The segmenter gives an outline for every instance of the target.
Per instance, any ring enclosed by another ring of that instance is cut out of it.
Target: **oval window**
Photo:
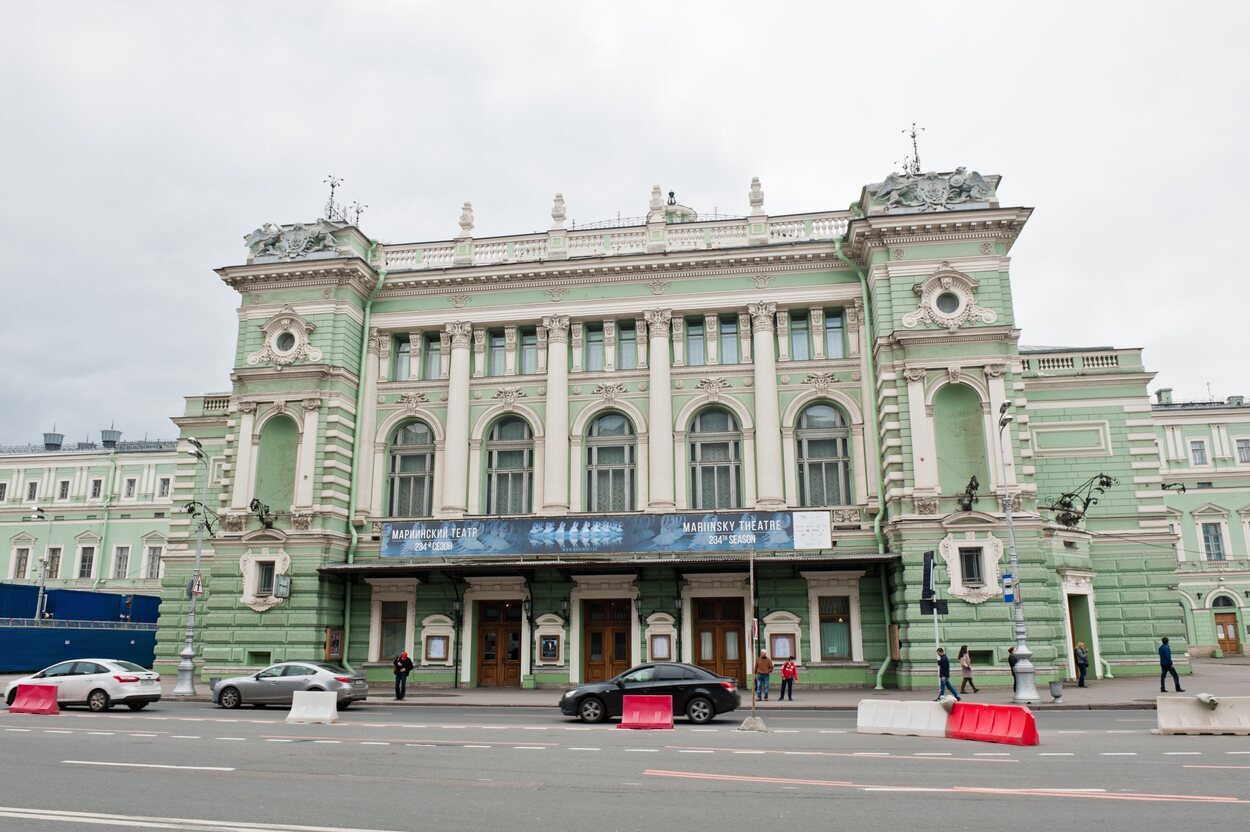
[[[277,336],[276,343],[276,348],[282,352],[288,352],[294,348],[296,341],[294,334],[290,332],[282,332]]]
[[[935,302],[938,310],[945,314],[953,314],[959,307],[961,302],[959,296],[952,292],[947,291],[938,295]]]

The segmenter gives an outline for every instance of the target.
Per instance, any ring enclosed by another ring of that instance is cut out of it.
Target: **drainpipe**
[[[358,385],[355,416],[356,425],[353,447],[353,461],[349,487],[347,528],[350,536],[350,540],[346,561],[348,565],[353,564],[359,541],[354,515],[358,483],[359,460],[362,446],[368,444],[362,441],[362,433],[366,428],[361,422],[361,416],[364,406],[365,386],[364,382],[367,360],[369,329],[372,305],[384,283],[386,270],[378,272],[378,277],[364,305],[360,358],[358,366]],[[343,664],[350,670],[354,670],[349,662],[352,599],[354,580],[349,574],[345,589],[344,611]],[[368,262],[373,263],[378,244],[375,240],[368,253]]]
[[[876,376],[874,352],[873,318],[870,295],[866,275],[860,267],[845,256],[842,250],[841,239],[834,239],[835,254],[840,261],[854,270],[860,283],[863,310],[864,341],[863,346],[867,363],[867,373],[872,385],[872,392],[868,397],[871,435],[875,438],[878,451],[874,467],[877,479],[878,509],[873,522],[873,531],[877,544],[879,555],[885,555],[887,547],[882,529],[882,522],[886,511],[884,477],[882,469],[878,405],[875,389]],[[892,625],[888,587],[887,566],[883,560],[880,565],[881,590],[886,633],[886,653],[885,658],[876,675],[875,690],[882,690],[884,676],[891,663],[889,633]]]

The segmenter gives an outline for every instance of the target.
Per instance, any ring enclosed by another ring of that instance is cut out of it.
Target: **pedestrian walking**
[[[1088,665],[1088,655],[1084,642],[1078,642],[1075,649],[1074,654],[1075,661],[1078,673],[1078,687],[1086,687],[1085,682]]]
[[[781,687],[779,696],[779,700],[783,701],[787,699],[787,692],[789,701],[793,701],[793,686],[798,674],[797,666],[793,658],[785,660],[781,670]]]
[[[1161,692],[1166,692],[1166,679],[1169,673],[1171,674],[1176,692],[1184,692],[1180,685],[1179,676],[1173,665],[1171,649],[1169,645],[1169,640],[1166,636],[1161,638],[1161,644],[1158,649],[1158,653],[1160,661],[1161,671],[1160,682]]]
[[[761,649],[755,664],[755,694],[756,700],[768,700],[770,676],[774,666],[766,650]]]
[[[939,691],[935,701],[940,700],[946,690],[949,690],[950,694],[959,700],[960,696],[951,683],[950,678],[951,669],[949,659],[943,648],[937,648],[938,665],[939,675]]]
[[[1013,696],[1017,689],[1017,677],[1016,666],[1019,660],[1017,656],[1015,656],[1015,646],[1008,648],[1008,662],[1013,681]]]
[[[959,650],[958,657],[962,677],[961,684],[960,693],[964,693],[967,687],[971,685],[973,694],[979,692],[973,680],[973,674],[967,645],[962,645]]]
[[[414,669],[414,663],[407,652],[403,651],[400,655],[395,658],[393,662],[393,670],[395,677],[395,701],[401,701],[405,698],[406,690],[406,684],[409,673]]]

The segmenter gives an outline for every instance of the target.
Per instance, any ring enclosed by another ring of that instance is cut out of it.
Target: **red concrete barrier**
[[[622,721],[617,728],[642,729],[674,729],[672,697],[667,695],[625,695],[623,699]]]
[[[56,715],[60,713],[57,701],[58,688],[54,685],[20,684],[17,689],[14,701],[9,708],[9,713],[22,713]]]
[[[1033,713],[1023,706],[956,702],[947,724],[947,736],[951,738],[1019,745],[1039,745],[1040,741]]]

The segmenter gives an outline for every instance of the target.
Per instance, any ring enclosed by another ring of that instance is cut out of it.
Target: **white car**
[[[138,711],[161,698],[160,676],[132,662],[112,659],[79,659],[56,664],[32,675],[14,680],[5,689],[5,704],[12,705],[16,696],[17,686],[23,684],[54,685],[58,688],[57,697],[58,705],[86,704],[92,711],[106,711],[115,704],[126,704],[131,710]]]

